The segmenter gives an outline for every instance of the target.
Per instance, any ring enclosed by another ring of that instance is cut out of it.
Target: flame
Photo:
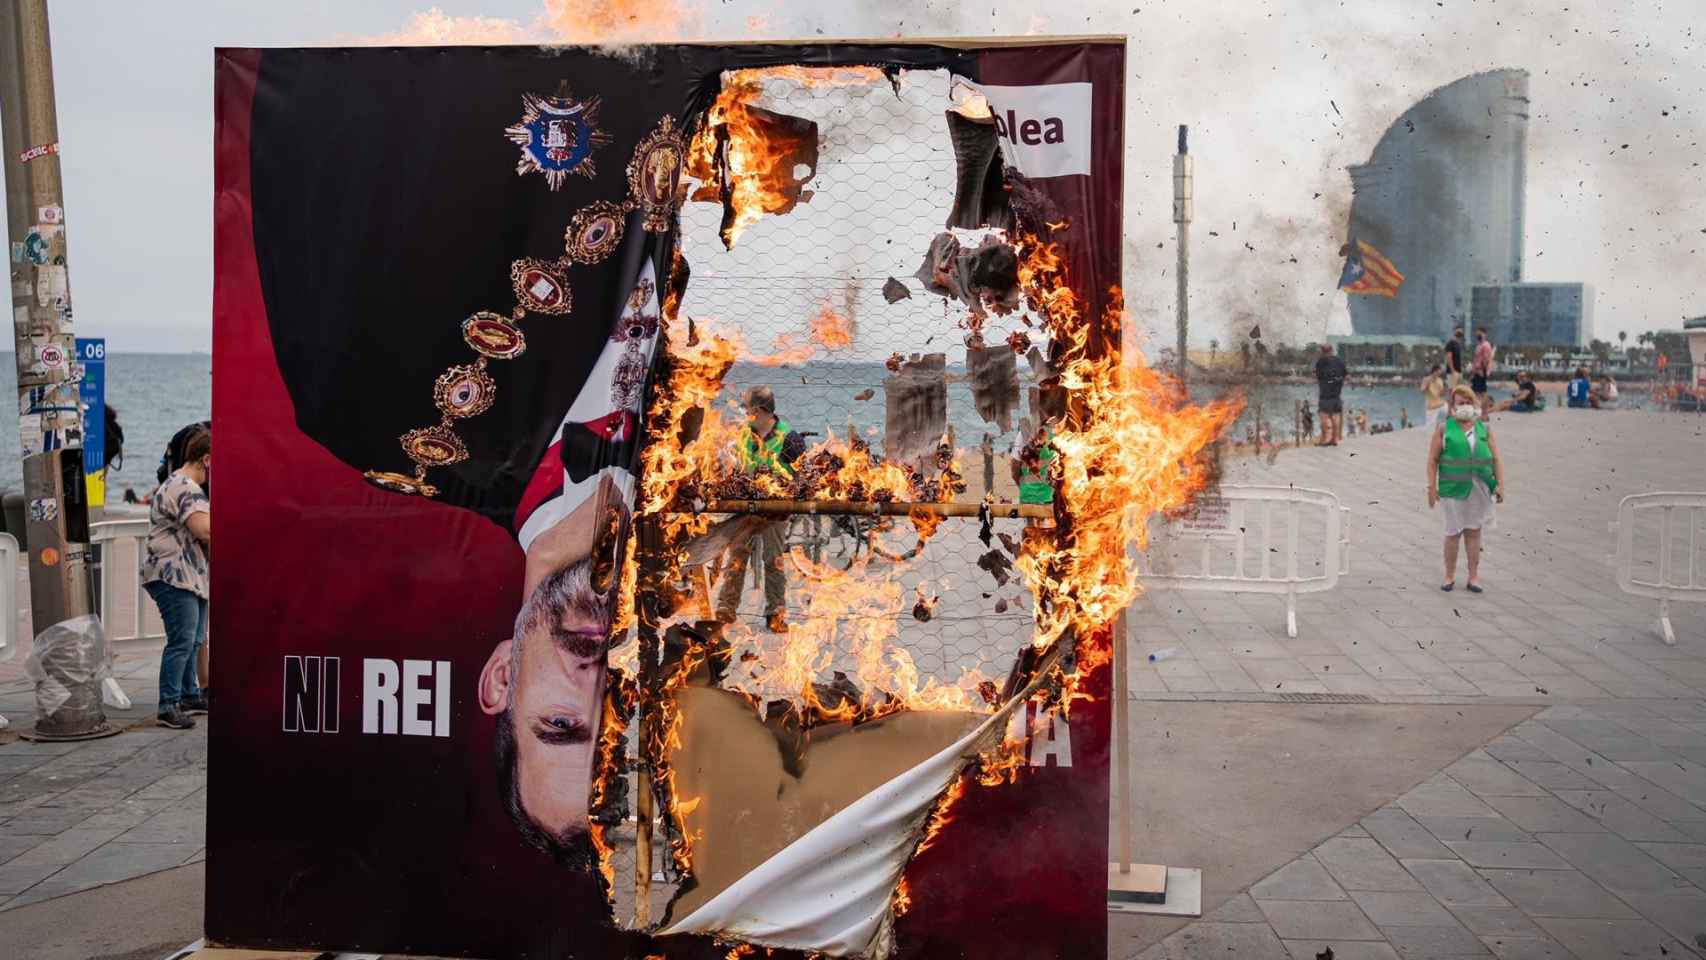
[[[726,198],[709,191],[696,192],[695,197],[724,199],[735,216],[722,230],[725,244],[731,247],[742,231],[766,214],[790,210],[799,197],[799,184],[788,160],[797,145],[767,135],[768,124],[752,111],[764,91],[764,81],[778,79],[813,87],[875,84],[885,79],[881,71],[872,67],[815,68],[790,66],[726,72],[719,96],[700,124],[689,150],[686,169],[706,184],[722,179],[718,164],[719,143],[725,135],[726,182],[718,184],[727,194]]]
[[[436,6],[412,15],[400,31],[364,38],[357,42],[382,45],[517,44],[534,43],[583,44],[652,43],[683,39],[701,32],[696,9],[681,0],[544,0],[541,10],[527,23],[509,18],[447,15]]]
[[[811,335],[814,342],[829,350],[843,349],[852,345],[854,338],[854,329],[851,317],[838,311],[826,300],[820,304],[819,310],[811,319]]]
[[[1239,415],[1242,400],[1218,401],[1200,407],[1187,404],[1177,382],[1140,363],[1124,364],[1118,350],[1093,348],[1092,332],[1116,332],[1124,315],[1119,289],[1109,289],[1109,305],[1099,325],[1083,322],[1083,305],[1065,281],[1064,262],[1057,245],[1027,235],[1021,242],[1020,281],[1031,306],[1045,317],[1060,354],[1055,366],[1075,408],[1089,414],[1069,417],[1055,428],[1052,443],[1058,454],[1051,467],[1057,490],[1057,515],[1063,518],[1057,537],[1029,537],[1016,564],[1039,599],[1035,647],[1046,648],[1070,630],[1086,638],[1108,627],[1138,593],[1137,575],[1127,545],[1147,546],[1147,520],[1154,512],[1179,510],[1212,479],[1202,456]],[[1079,675],[1099,664],[1080,660]]]
[[[610,669],[607,673],[607,685],[604,699],[599,744],[595,764],[595,775],[589,799],[589,810],[598,811],[605,805],[610,787],[623,774],[625,745],[628,719],[636,701],[636,690],[620,670]],[[589,835],[597,854],[598,866],[607,891],[614,888],[613,848],[606,838],[606,825],[595,821],[590,824]]]
[[[906,878],[902,877],[895,889],[891,902],[893,912],[896,917],[904,916],[911,907],[910,887]]]

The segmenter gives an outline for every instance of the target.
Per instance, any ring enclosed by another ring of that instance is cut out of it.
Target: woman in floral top
[[[158,606],[166,632],[166,645],[161,659],[158,720],[163,725],[185,730],[196,725],[189,712],[206,712],[207,705],[197,681],[196,651],[206,638],[209,595],[207,545],[210,539],[209,500],[204,490],[210,475],[210,431],[198,427],[184,445],[183,465],[168,475],[152,496],[150,515],[151,525],[141,572],[144,587]]]

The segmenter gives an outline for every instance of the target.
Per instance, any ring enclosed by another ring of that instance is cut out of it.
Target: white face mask
[[[1456,419],[1463,420],[1471,420],[1476,418],[1479,414],[1479,408],[1470,404],[1458,404],[1453,409],[1453,415]]]

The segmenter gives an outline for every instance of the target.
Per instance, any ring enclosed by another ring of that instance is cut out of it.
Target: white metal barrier
[[[4,624],[0,628],[0,660],[6,659],[17,652],[18,604],[17,589],[20,546],[11,534],[0,532],[0,570],[6,571],[8,575],[0,576],[0,618],[4,618]]]
[[[1337,496],[1329,491],[1283,486],[1222,486],[1213,494],[1198,498],[1196,515],[1167,523],[1169,536],[1152,541],[1152,550],[1166,538],[1173,545],[1193,539],[1201,539],[1201,573],[1183,575],[1171,570],[1143,574],[1143,584],[1184,590],[1284,595],[1286,602],[1286,636],[1297,637],[1296,596],[1333,589],[1341,575],[1349,573],[1350,551],[1348,508],[1342,507]],[[1301,513],[1306,510],[1320,510],[1323,522],[1323,551],[1318,574],[1304,575],[1300,572],[1299,537]],[[1259,572],[1248,571],[1246,556],[1250,510],[1259,510]],[[1213,573],[1212,558],[1217,543],[1233,552],[1231,575]],[[1277,506],[1284,526],[1283,543],[1275,543]]]
[[[100,596],[100,611],[109,641],[144,639],[164,639],[164,632],[144,633],[145,612],[152,607],[152,601],[141,585],[140,573],[149,526],[147,518],[96,522],[90,525],[90,543],[102,545]],[[133,562],[126,570],[133,581],[127,588],[135,592],[128,633],[118,632],[113,621],[119,588],[118,579],[113,576],[115,555],[127,545]]]
[[[1619,504],[1618,519],[1609,525],[1617,537],[1616,569],[1618,586],[1626,593],[1658,599],[1661,636],[1667,645],[1676,645],[1677,639],[1668,613],[1671,600],[1706,602],[1706,563],[1699,563],[1702,518],[1706,511],[1706,492],[1657,492],[1627,496]],[[1636,579],[1634,537],[1637,519],[1641,511],[1657,511],[1659,518],[1658,555],[1656,559],[1657,578],[1653,580]],[[1688,549],[1683,575],[1677,576],[1673,556],[1679,516],[1687,522]]]

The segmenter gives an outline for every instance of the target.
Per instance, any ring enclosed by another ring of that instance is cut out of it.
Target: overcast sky
[[[184,351],[210,348],[213,47],[289,46],[471,35],[497,42],[616,40],[1119,33],[1129,35],[1126,279],[1131,307],[1148,326],[1170,332],[1173,302],[1169,166],[1176,123],[1191,124],[1197,195],[1193,269],[1193,341],[1230,340],[1256,318],[1267,333],[1300,341],[1349,330],[1343,295],[1333,292],[1351,187],[1344,166],[1365,160],[1386,124],[1431,89],[1476,70],[1515,66],[1532,72],[1525,280],[1587,281],[1596,287],[1596,336],[1679,327],[1681,318],[1706,313],[1706,69],[1699,0],[1672,2],[1526,0],[1293,0],[1128,0],[1124,3],[872,2],[834,6],[732,1],[599,3],[584,0],[412,3],[389,0],[295,0],[267,4],[206,0],[54,0],[52,26],[73,288],[79,334],[107,337],[115,350]]]

